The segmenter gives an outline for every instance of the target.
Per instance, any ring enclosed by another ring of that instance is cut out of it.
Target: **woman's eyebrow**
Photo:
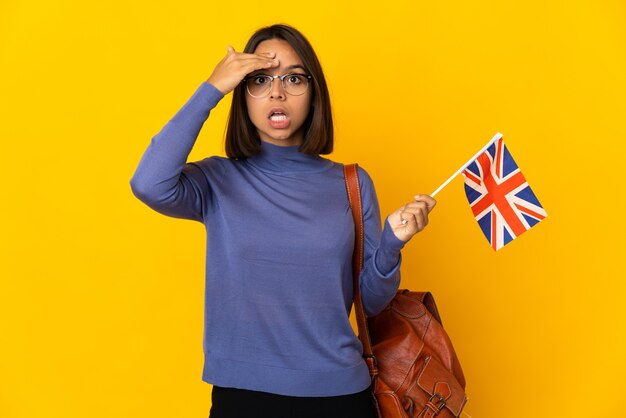
[[[285,68],[286,71],[290,71],[296,69],[301,69],[306,72],[306,71],[303,65],[299,64],[295,64],[289,66]],[[268,68],[264,70],[256,70],[250,73],[250,76],[258,75],[260,74],[264,74],[268,72]]]
[[[287,71],[292,70],[298,68],[305,70],[304,66],[299,64],[293,64],[295,65],[288,66],[286,69]]]

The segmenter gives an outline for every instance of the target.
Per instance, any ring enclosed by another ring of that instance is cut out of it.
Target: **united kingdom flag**
[[[547,214],[536,197],[505,145],[501,135],[492,145],[463,171],[465,179],[465,191],[472,211],[480,227],[494,250],[498,250],[546,217]]]

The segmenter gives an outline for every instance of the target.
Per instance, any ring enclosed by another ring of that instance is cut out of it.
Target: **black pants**
[[[373,406],[370,389],[354,394],[329,397],[295,397],[238,389],[214,386],[212,394],[212,405],[209,418],[376,418],[376,414]]]

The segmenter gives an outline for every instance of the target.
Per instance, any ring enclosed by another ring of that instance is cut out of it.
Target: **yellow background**
[[[617,416],[623,412],[625,361],[624,164],[626,73],[626,4],[621,0],[599,0],[314,2],[222,1],[3,1],[0,5],[0,173],[2,181],[0,213],[0,418],[52,417],[207,417],[210,405],[210,387],[201,381],[204,230],[200,224],[168,218],[151,211],[132,196],[128,182],[150,140],[208,76],[230,43],[239,50],[259,26],[283,21],[301,29],[315,46],[330,84],[337,130],[335,161],[358,162],[374,177],[384,214],[421,192],[429,194],[499,130],[550,217],[495,254],[490,248],[470,213],[459,177],[440,193],[430,226],[404,250],[403,287],[433,291],[466,373],[470,400],[465,411],[474,418]],[[221,152],[228,98],[216,108],[201,134],[191,160]]]

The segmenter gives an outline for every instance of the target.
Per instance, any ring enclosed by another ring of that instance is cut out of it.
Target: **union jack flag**
[[[465,192],[472,211],[481,229],[495,252],[546,217],[547,214],[536,197],[505,145],[501,135],[488,149],[462,171],[465,178]]]

